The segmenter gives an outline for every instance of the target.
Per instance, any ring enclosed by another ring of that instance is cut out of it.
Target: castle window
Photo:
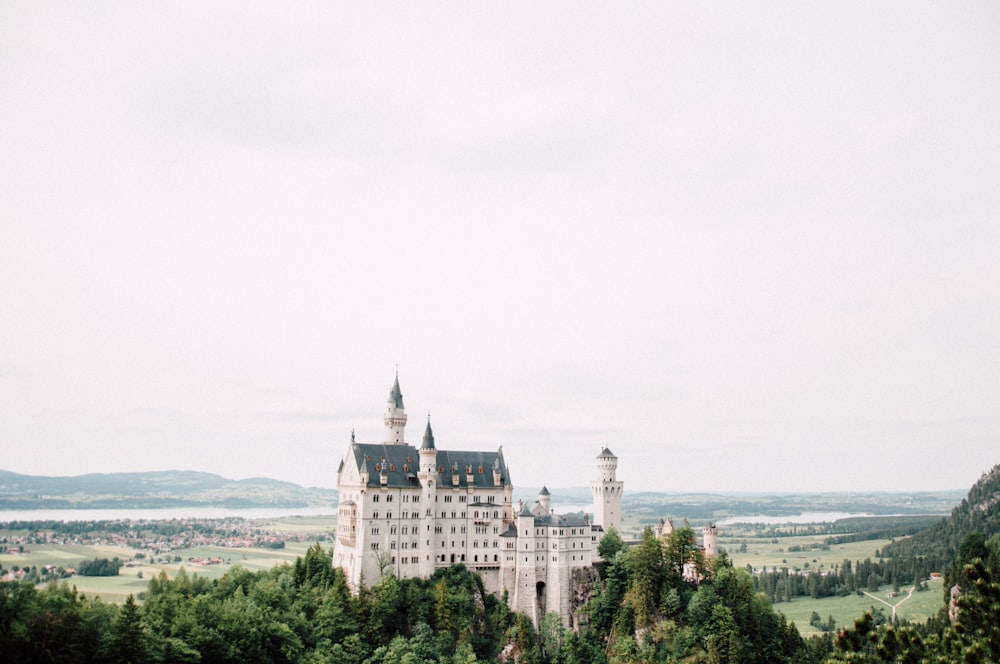
[[[392,517],[392,512],[387,512],[386,515],[386,519],[391,519]]]
[[[376,494],[372,496],[372,502],[379,502],[380,498],[380,494]]]
[[[396,530],[397,530],[395,526],[392,526],[390,529],[390,534],[396,534]]]
[[[393,501],[393,497],[391,494],[386,496],[386,502],[391,502]]]
[[[405,493],[402,498],[402,502],[409,502],[409,495],[405,495]]]
[[[372,534],[375,535],[379,534],[379,529],[377,526],[373,526],[371,530]]]
[[[373,514],[373,518],[376,519],[380,518],[379,517],[379,512],[377,511],[376,510]]]
[[[390,544],[390,549],[396,550],[396,541],[391,541]]]
[[[467,496],[463,495],[459,496],[459,501],[463,503],[467,502],[466,501]]]

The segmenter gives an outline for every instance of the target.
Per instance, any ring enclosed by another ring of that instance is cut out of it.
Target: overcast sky
[[[407,439],[418,444],[429,412],[440,448],[491,450],[502,444],[516,486],[586,486],[602,445],[615,451],[626,490],[698,491],[913,490],[968,487],[1000,457],[1000,4],[994,2],[826,3],[328,3],[82,3],[1,2],[0,10],[0,469],[52,475],[182,468],[332,487],[353,428],[361,442],[383,440],[382,416],[397,364],[409,420]]]

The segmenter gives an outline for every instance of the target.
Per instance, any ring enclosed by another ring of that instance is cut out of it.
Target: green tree
[[[111,636],[108,651],[110,661],[116,664],[145,664],[149,659],[148,638],[139,607],[136,603],[134,596],[130,594],[121,608]]]
[[[603,560],[608,561],[612,560],[618,552],[624,549],[624,543],[619,533],[613,526],[609,526],[606,532],[598,544],[598,554]]]

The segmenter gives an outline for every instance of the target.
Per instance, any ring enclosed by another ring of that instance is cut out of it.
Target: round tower
[[[384,422],[386,430],[386,444],[404,444],[404,432],[407,419],[397,374],[388,398],[386,413],[384,417]]]
[[[703,546],[704,554],[706,558],[714,557],[718,556],[718,530],[715,524],[710,523],[703,528]]]
[[[620,531],[621,526],[621,502],[623,490],[623,482],[617,481],[616,474],[618,458],[605,446],[596,458],[598,477],[591,485],[594,505],[594,523],[603,527],[606,532],[611,526]]]
[[[421,486],[420,509],[420,532],[430,532],[435,523],[433,515],[434,499],[437,489],[435,485],[437,473],[436,449],[429,416],[419,453],[419,461],[418,480]],[[433,574],[437,557],[437,552],[430,538],[425,538],[418,541],[418,572],[421,577],[426,578]]]

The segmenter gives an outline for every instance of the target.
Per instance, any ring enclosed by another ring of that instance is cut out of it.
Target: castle
[[[557,514],[551,509],[549,491],[543,487],[534,506],[512,504],[513,487],[501,447],[494,452],[438,450],[429,419],[419,448],[405,442],[406,413],[397,375],[389,395],[385,416],[385,442],[359,444],[353,437],[338,470],[339,507],[333,565],[343,569],[351,586],[375,582],[390,572],[398,578],[429,577],[434,571],[460,562],[481,576],[486,589],[500,596],[506,590],[511,609],[530,615],[537,625],[546,612],[556,611],[567,627],[575,624],[574,612],[594,577],[593,565],[599,540],[608,526],[620,529],[623,483],[616,479],[617,457],[605,447],[597,458],[598,479],[593,482],[594,522],[579,514]]]

